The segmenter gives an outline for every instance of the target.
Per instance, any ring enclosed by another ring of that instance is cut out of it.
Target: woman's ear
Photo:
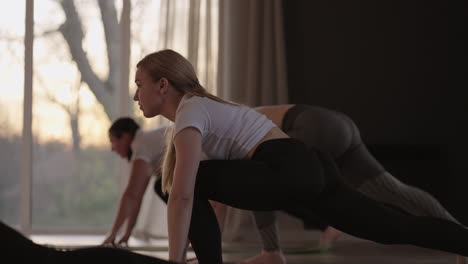
[[[160,79],[159,84],[160,93],[165,95],[166,93],[167,95],[168,90],[169,82],[166,77],[165,79],[164,77]]]

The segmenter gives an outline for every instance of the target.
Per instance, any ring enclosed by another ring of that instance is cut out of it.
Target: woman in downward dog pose
[[[169,193],[168,210],[169,257],[171,261],[183,261],[188,238],[200,263],[222,263],[221,239],[216,217],[208,200],[212,200],[242,209],[258,211],[284,210],[291,207],[316,213],[330,225],[351,235],[385,244],[409,244],[468,256],[468,231],[458,224],[440,218],[405,215],[388,208],[350,188],[340,180],[339,171],[332,157],[325,153],[309,148],[303,143],[289,137],[263,115],[250,108],[224,101],[208,93],[199,83],[192,65],[181,55],[171,50],[165,50],[147,55],[138,63],[135,78],[137,89],[135,96],[145,117],[163,116],[174,122],[172,141],[168,145],[162,173],[162,189]],[[202,150],[210,160],[200,162]]]

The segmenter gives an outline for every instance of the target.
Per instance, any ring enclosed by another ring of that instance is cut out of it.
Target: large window
[[[32,226],[33,230],[71,229],[76,230],[99,230],[108,229],[112,222],[119,195],[119,185],[118,160],[110,150],[107,137],[107,130],[111,120],[117,116],[119,106],[116,99],[118,89],[117,82],[112,80],[119,72],[109,73],[106,42],[100,11],[97,1],[68,1],[43,0],[35,2],[34,77],[33,90],[33,151]],[[117,2],[111,2],[108,13],[117,15],[116,10]],[[119,29],[118,20],[110,20],[110,27]]]
[[[217,46],[206,43],[217,38],[207,23],[216,23],[215,19],[201,22],[196,31],[200,37],[190,39],[188,32],[194,14],[193,3],[198,3],[196,9],[200,17],[204,17],[206,11],[216,13],[217,6],[210,10],[207,3],[217,1],[161,0],[111,0],[107,1],[87,0],[25,0],[0,3],[0,93],[0,145],[2,152],[0,162],[2,173],[0,184],[0,220],[16,226],[20,223],[33,232],[104,232],[110,228],[119,202],[119,197],[126,180],[124,175],[128,175],[128,164],[110,151],[107,130],[113,120],[122,115],[132,115],[145,128],[154,127],[167,122],[161,118],[145,119],[132,101],[134,90],[133,80],[137,61],[147,54],[159,49],[172,48],[187,56],[190,52],[188,46],[199,38],[197,47],[210,47],[210,61],[216,61]],[[207,84],[207,76],[216,75],[214,65],[207,66],[207,58],[199,58],[194,65],[198,69],[201,82]],[[32,112],[23,114],[25,98],[25,76],[29,75],[32,79]],[[31,148],[23,148],[23,122],[33,130]],[[34,25],[26,25],[25,12],[34,5]],[[33,63],[32,74],[26,70],[27,50],[33,51]],[[25,28],[34,29],[34,37],[30,41],[25,35]],[[31,172],[21,171],[25,163],[30,164]],[[25,188],[25,177],[31,180],[31,188]],[[129,72],[129,80],[121,79],[124,72]],[[197,57],[205,56],[208,52],[198,51]],[[128,51],[122,48],[125,42],[129,43]],[[214,92],[214,85],[207,85],[210,91]],[[34,45],[29,50],[27,43]],[[129,32],[125,33],[125,24]]]

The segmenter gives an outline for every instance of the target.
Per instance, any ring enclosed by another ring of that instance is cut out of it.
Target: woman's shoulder
[[[198,96],[194,96],[186,94],[182,97],[182,98],[177,108],[176,112],[179,112],[185,109],[189,108],[198,107],[202,105],[202,97]]]
[[[176,116],[187,115],[191,116],[195,116],[203,114],[209,114],[211,108],[212,108],[211,104],[213,100],[210,99],[205,97],[198,96],[184,95],[184,96],[180,102],[178,107],[176,111]]]

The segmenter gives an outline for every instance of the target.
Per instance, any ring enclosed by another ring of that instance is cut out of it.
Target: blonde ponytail
[[[172,185],[173,174],[175,167],[176,158],[174,142],[174,125],[166,130],[166,151],[163,163],[162,170],[162,191],[166,194],[170,192]]]

